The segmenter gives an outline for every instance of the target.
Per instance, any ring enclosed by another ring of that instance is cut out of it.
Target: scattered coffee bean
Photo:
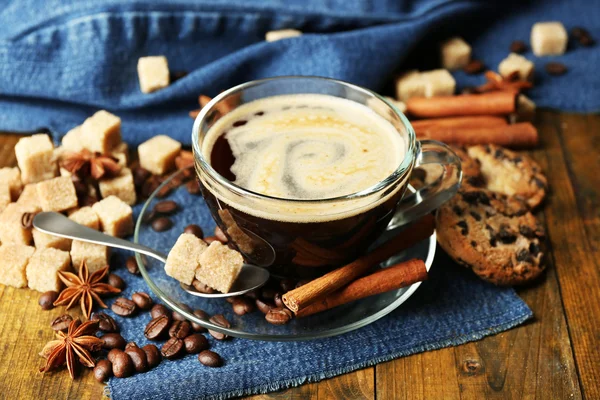
[[[138,275],[140,274],[137,262],[134,256],[132,256],[127,258],[126,263],[126,268],[131,274]]]
[[[183,339],[185,349],[188,354],[196,354],[200,352],[209,348],[209,343],[205,336],[199,333],[195,333],[188,336]]]
[[[128,342],[125,347],[125,351],[126,350],[133,347],[138,348],[139,348],[137,344],[136,343],[132,341],[133,342]]]
[[[134,373],[135,369],[133,362],[130,357],[127,353],[121,351],[121,352],[115,354],[113,358],[112,365],[112,370],[115,377],[120,378],[125,378],[130,376]]]
[[[47,291],[41,295],[38,301],[39,304],[43,310],[49,310],[54,308],[54,304],[53,304],[57,299],[59,295],[58,292],[54,291]]]
[[[224,233],[219,226],[217,226],[214,231],[214,235],[217,239],[218,240],[223,243],[227,243],[228,242],[228,238]]]
[[[545,65],[545,69],[548,74],[557,76],[565,74],[567,72],[567,68],[564,64],[557,62],[550,62]]]
[[[186,71],[175,71],[170,73],[170,84],[171,84],[180,79],[181,79],[187,75],[189,73]]]
[[[141,197],[146,198],[150,196],[159,187],[161,182],[160,181],[158,177],[154,176],[150,176],[143,184],[140,191]]]
[[[120,297],[115,300],[110,309],[116,314],[120,316],[127,317],[131,316],[136,312],[137,308],[136,304],[133,301],[123,297]]]
[[[125,347],[127,342],[125,340],[119,333],[107,333],[100,337],[103,342],[102,348],[109,350],[114,349],[119,349],[123,350]]]
[[[159,217],[152,222],[152,227],[154,231],[159,232],[163,232],[168,230],[172,228],[173,224],[173,222],[167,217]]]
[[[150,340],[159,340],[165,337],[169,331],[170,323],[170,317],[166,315],[160,315],[151,320],[146,326],[144,333],[145,337]]]
[[[114,362],[114,359],[117,354],[123,352],[123,350],[115,348],[109,351],[107,355],[107,358],[111,363]]]
[[[225,300],[227,302],[230,304],[233,304],[236,299],[235,297],[226,297]]]
[[[91,320],[100,322],[99,323],[98,327],[100,331],[107,333],[112,333],[119,332],[119,328],[115,320],[110,316],[104,313],[100,312],[99,313],[95,313],[91,316]]]
[[[151,174],[149,171],[139,166],[133,169],[133,171],[134,184],[137,188],[141,188],[144,184],[148,178],[150,178]]]
[[[514,41],[511,43],[510,50],[511,52],[519,54],[524,53],[527,49],[527,45],[522,41]]]
[[[261,294],[262,299],[267,300],[273,300],[276,293],[277,292],[273,289],[269,288],[263,288]]]
[[[65,314],[58,317],[52,321],[51,326],[54,331],[66,331],[68,327],[73,320],[72,316],[68,315],[69,314]]]
[[[183,339],[191,333],[192,329],[191,324],[187,321],[178,321],[174,321],[169,330],[169,336],[181,339]]]
[[[172,337],[166,342],[162,345],[161,352],[162,356],[168,359],[174,359],[181,355],[184,348],[184,344],[182,340],[178,338]]]
[[[142,218],[143,222],[147,224],[149,224],[156,218],[158,214],[153,210],[149,211],[147,211]]]
[[[463,69],[465,73],[470,74],[477,74],[481,73],[485,69],[485,65],[479,60],[471,60]]]
[[[113,273],[108,274],[108,279],[107,281],[109,285],[118,289],[123,290],[125,287],[125,281],[119,276]]]
[[[187,190],[189,194],[195,195],[199,195],[201,192],[200,186],[199,182],[195,179],[188,182],[187,182],[186,186],[186,190]]]
[[[270,323],[276,325],[283,325],[289,322],[292,318],[292,313],[289,309],[285,308],[273,308],[266,314],[265,319]]]
[[[256,305],[259,310],[260,311],[264,314],[267,314],[274,306],[271,304],[260,299],[256,299],[255,302]]]
[[[241,316],[251,312],[254,311],[255,307],[253,302],[249,299],[242,297],[236,297],[233,303],[232,304],[234,313],[237,315]]]
[[[208,236],[210,237],[206,237],[203,239],[209,246],[212,242],[216,241],[220,241],[214,236]]]
[[[595,44],[595,40],[590,36],[588,35],[584,35],[580,37],[579,42],[582,46],[589,47],[593,46]]]
[[[156,318],[163,315],[168,317],[169,322],[170,322],[171,316],[171,312],[167,307],[162,304],[155,304],[151,309],[150,313],[152,318]]]
[[[161,360],[162,360],[162,356],[160,352],[157,347],[153,344],[150,344],[143,346],[142,349],[146,354],[146,356],[149,368],[153,368],[160,364]]]
[[[571,31],[571,33],[572,37],[578,40],[583,36],[588,35],[589,37],[589,33],[585,28],[579,27],[573,27]]]
[[[128,354],[132,361],[136,372],[143,373],[149,370],[147,358],[145,351],[136,346],[134,347],[130,347],[125,349],[125,353]]]
[[[200,239],[204,237],[203,231],[200,226],[193,224],[189,224],[191,225],[186,226],[184,230],[184,233],[188,233],[193,235]]]
[[[192,286],[199,292],[209,294],[211,294],[216,292],[216,290],[201,282],[196,279],[195,278],[192,282]]]
[[[280,286],[281,290],[285,293],[294,289],[295,285],[295,281],[294,281],[291,279],[282,279],[280,282]]]
[[[165,200],[159,202],[155,204],[154,209],[155,212],[164,215],[170,215],[174,213],[178,210],[179,206],[178,205],[175,201],[171,200]]]
[[[99,382],[104,382],[108,380],[112,375],[112,363],[106,359],[102,359],[97,362],[93,370],[94,375],[95,379]]]
[[[218,367],[222,365],[222,359],[219,354],[209,350],[203,350],[198,356],[198,360],[204,365],[210,367]]]
[[[193,314],[197,317],[204,320],[208,320],[209,319],[209,315],[205,312],[202,310],[198,309],[193,311]],[[206,332],[207,330],[206,328],[194,322],[191,323],[193,331],[196,332]]]
[[[231,325],[227,319],[222,315],[218,314],[213,316],[208,320],[212,323],[221,327],[228,328],[232,327],[231,326]],[[209,329],[208,331],[211,336],[218,340],[224,340],[229,338],[230,337],[226,334],[215,331]]]
[[[188,319],[181,314],[175,311],[173,311],[172,316],[173,320],[180,321],[185,321]],[[187,305],[183,303],[180,303],[179,306],[184,310],[187,312],[192,313],[192,308]]]
[[[278,292],[277,292],[274,297],[273,300],[276,307],[285,307],[285,306],[282,300],[282,294]]]
[[[132,300],[137,306],[139,308],[142,310],[146,310],[150,309],[153,305],[153,301],[151,297],[147,294],[143,292],[137,292],[132,295]]]

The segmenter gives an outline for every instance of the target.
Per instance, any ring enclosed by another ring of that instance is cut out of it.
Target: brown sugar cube
[[[20,205],[31,207],[39,207],[40,202],[37,191],[37,184],[33,183],[25,185],[25,186],[16,203]]]
[[[101,110],[85,120],[81,127],[81,134],[84,147],[93,152],[98,152],[104,154],[110,154],[114,148],[118,146],[121,142],[121,119],[118,117],[104,110]]]
[[[77,207],[78,201],[74,185],[70,177],[59,177],[38,183],[36,187],[40,205],[43,211],[54,211],[58,212]]]
[[[85,261],[90,274],[108,265],[109,265],[110,249],[106,246],[75,240],[73,240],[70,253],[74,271],[79,271],[82,261]]]
[[[15,203],[10,203],[0,215],[0,241],[2,244],[13,243],[17,244],[28,245],[31,243],[32,237],[31,229],[24,228],[21,221],[24,213],[29,212],[36,212],[40,211],[39,207],[33,206],[27,206]]]
[[[23,188],[23,185],[21,179],[21,175],[20,171],[17,166],[12,168],[6,167],[0,169],[0,185],[6,185],[9,187],[11,199],[14,201],[16,201],[20,194]]]
[[[396,96],[399,100],[404,102],[413,97],[425,97],[425,87],[424,82],[421,78],[421,74],[416,70],[412,70],[403,74],[396,79]]]
[[[187,285],[191,285],[195,275],[196,270],[199,265],[198,258],[207,247],[206,243],[192,234],[185,233],[180,235],[175,244],[170,251],[165,266],[165,273],[175,279]]]
[[[19,168],[21,172],[21,179],[24,184],[39,182],[44,180],[53,178],[57,173],[57,165],[54,159],[53,151],[54,147],[48,135],[44,134],[38,134],[28,137],[21,138],[15,146],[15,152]]]
[[[421,73],[421,78],[424,82],[425,89],[424,92],[425,97],[444,96],[450,96],[454,94],[456,86],[456,81],[448,71],[444,69],[439,69]]]
[[[62,286],[62,282],[58,276],[58,271],[65,271],[70,269],[71,263],[69,252],[51,248],[46,248],[42,249],[37,249],[30,259],[26,268],[26,272],[29,288],[42,292],[53,290],[59,292]]]
[[[113,157],[117,159],[118,164],[122,166],[123,167],[127,167],[129,159],[129,148],[127,144],[128,143],[122,142],[117,146],[116,146],[111,155]]]
[[[170,76],[167,58],[163,56],[149,56],[147,57],[141,57],[138,61],[137,68],[139,80],[140,88],[143,93],[150,93],[168,86],[170,82]]]
[[[0,183],[0,212],[2,212],[11,202],[11,195],[9,186],[6,184]]]
[[[92,206],[93,211],[98,215],[100,221],[101,229],[106,233],[112,236],[121,237],[127,236],[133,232],[133,219],[132,208],[127,204],[117,197],[113,195],[103,199]]]
[[[8,285],[19,288],[26,287],[27,283],[26,269],[28,261],[35,251],[35,247],[16,244],[3,244],[0,248],[0,284]]]
[[[533,53],[537,56],[556,55],[561,55],[565,53],[567,47],[568,37],[567,32],[562,23],[558,22],[540,22],[533,25],[531,32],[531,36],[530,41]]]
[[[90,206],[86,206],[74,211],[69,214],[69,218],[77,223],[95,230],[99,230],[100,226],[100,222],[98,217],[95,211]]]
[[[302,35],[302,32],[298,30],[294,29],[281,29],[283,30],[278,30],[266,32],[265,39],[268,42],[272,42],[284,39],[289,38],[300,36]]]
[[[211,243],[208,247],[199,257],[200,266],[196,270],[196,279],[209,286],[223,293],[228,293],[241,270],[244,262],[241,254],[237,251],[233,250],[219,242],[216,241]]]
[[[67,151],[74,152],[79,152],[84,149],[84,142],[83,142],[81,125],[75,127],[69,131],[62,137],[61,142],[62,148]]]
[[[52,235],[45,233],[33,228],[32,233],[33,239],[36,249],[53,248],[65,251],[69,251],[71,247],[72,240],[70,239]]]
[[[117,176],[110,178],[100,180],[99,185],[100,192],[102,197],[106,198],[112,195],[117,197],[129,205],[134,205],[136,202],[136,194],[132,171],[127,168],[123,168]]]
[[[534,71],[534,63],[530,61],[526,58],[516,53],[512,53],[500,63],[498,69],[499,73],[504,77],[507,77],[513,73],[513,72],[518,71],[519,75],[519,79],[524,81],[532,79]]]
[[[441,43],[440,48],[440,55],[443,68],[450,70],[456,70],[464,67],[470,62],[471,56],[471,48],[461,37],[453,37]]]
[[[141,144],[138,148],[138,151],[140,166],[146,169],[156,175],[162,175],[174,169],[175,165],[175,160],[181,148],[181,143],[165,135],[158,135]]]

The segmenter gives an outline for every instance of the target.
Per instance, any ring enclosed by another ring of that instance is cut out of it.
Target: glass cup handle
[[[387,231],[409,223],[418,219],[436,209],[455,195],[459,189],[462,178],[461,162],[458,156],[445,144],[437,141],[429,140],[422,140],[418,142],[419,148],[415,164],[415,168],[423,165],[432,164],[437,164],[441,166],[443,170],[442,174],[433,182],[412,193],[405,195],[398,204],[394,215],[387,228]]]

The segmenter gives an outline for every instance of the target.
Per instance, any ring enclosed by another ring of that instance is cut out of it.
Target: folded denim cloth
[[[326,76],[349,81],[375,90],[391,92],[392,74],[408,67],[437,68],[437,45],[441,39],[453,35],[460,35],[473,45],[473,55],[494,69],[508,53],[511,40],[529,40],[531,24],[541,20],[561,20],[569,30],[576,25],[586,27],[595,37],[600,38],[600,8],[595,0],[540,0],[524,2],[471,0],[408,0],[392,2],[373,0],[333,1],[221,0],[134,1],[124,3],[112,0],[83,1],[77,0],[21,0],[10,3],[0,11],[0,130],[24,132],[47,128],[58,137],[100,108],[107,109],[122,117],[124,137],[134,145],[157,133],[166,133],[189,145],[192,122],[186,112],[197,107],[196,99],[199,93],[213,95],[236,84],[259,78],[293,74]],[[536,86],[530,95],[539,105],[577,111],[600,110],[600,98],[597,94],[599,79],[594,69],[600,62],[600,46],[588,48],[572,43],[565,56],[536,58],[529,51],[525,55],[537,64]],[[139,56],[166,54],[171,70],[186,70],[190,74],[167,88],[148,95],[140,92],[136,70]],[[297,28],[307,33],[301,37],[270,43],[264,41],[265,31],[283,28]],[[560,77],[550,77],[542,68],[548,60],[562,60],[569,68],[568,74]],[[458,71],[456,75],[460,86],[482,83],[483,76],[469,77]]]

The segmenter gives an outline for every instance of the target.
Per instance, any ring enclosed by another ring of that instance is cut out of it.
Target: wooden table
[[[547,227],[548,269],[544,279],[531,287],[519,289],[519,293],[535,313],[534,320],[512,330],[468,344],[409,356],[334,378],[281,392],[252,398],[305,399],[375,398],[380,399],[449,399],[520,398],[559,399],[600,399],[600,262],[598,258],[600,243],[600,115],[575,115],[546,111],[539,114],[537,124],[540,130],[541,144],[532,154],[547,172],[551,193],[541,215]],[[45,375],[37,372],[42,360],[37,354],[45,343],[53,337],[48,323],[63,312],[62,308],[43,312],[37,304],[39,293],[28,290],[0,286],[0,398],[13,399],[28,398],[100,398],[104,387],[95,381],[90,371],[85,371],[78,380],[71,381],[66,371]],[[0,166],[15,166],[13,148],[19,136],[0,135]]]

